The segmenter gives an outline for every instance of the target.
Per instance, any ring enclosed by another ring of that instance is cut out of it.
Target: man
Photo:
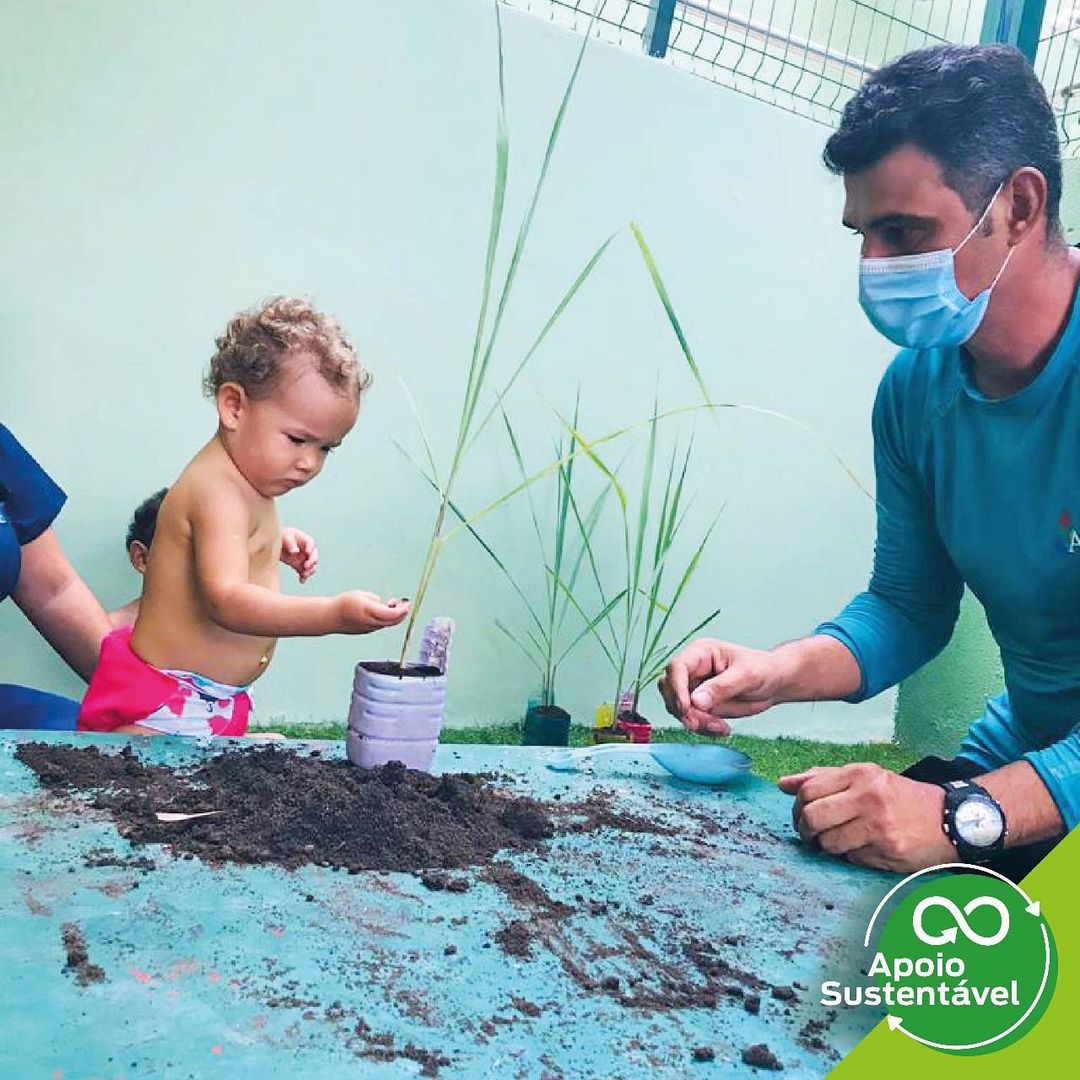
[[[1080,275],[1080,252],[1065,246],[1060,227],[1061,164],[1054,119],[1044,91],[1024,56],[1010,46],[940,46],[909,54],[872,76],[847,107],[823,154],[826,166],[845,180],[844,224],[863,239],[859,299],[873,326],[902,348],[881,382],[873,413],[878,519],[874,566],[869,588],[811,636],[765,652],[715,640],[697,640],[672,661],[659,685],[669,710],[690,729],[727,735],[729,718],[753,716],[780,702],[834,699],[861,701],[900,681],[935,656],[950,639],[965,582],[983,604],[1003,661],[1007,692],[990,700],[951,763],[928,757],[902,775],[865,763],[818,769],[780,779],[781,789],[796,796],[792,814],[802,838],[855,863],[903,872],[945,862],[982,862],[1018,880],[1080,819],[1080,317],[1072,304]]]

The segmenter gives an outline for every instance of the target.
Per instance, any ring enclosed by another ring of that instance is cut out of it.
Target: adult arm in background
[[[108,617],[101,605],[66,557],[51,526],[22,547],[22,566],[13,598],[28,619],[71,668],[87,682],[97,664],[102,638],[112,630]]]

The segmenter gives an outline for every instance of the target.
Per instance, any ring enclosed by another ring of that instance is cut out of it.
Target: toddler
[[[218,408],[218,432],[195,456],[161,502],[136,622],[108,635],[78,717],[78,730],[232,736],[245,735],[251,710],[250,685],[267,669],[278,637],[367,633],[399,624],[408,615],[409,603],[355,590],[332,597],[287,597],[280,592],[278,561],[285,561],[305,582],[317,568],[318,549],[306,533],[281,529],[274,500],[315,478],[356,422],[361,396],[371,381],[338,323],[303,300],[281,296],[234,318],[220,338],[203,386]]]

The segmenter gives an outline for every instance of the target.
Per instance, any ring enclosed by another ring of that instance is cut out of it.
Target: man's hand
[[[939,785],[917,782],[874,764],[856,763],[838,767],[820,767],[779,779],[780,789],[795,796],[793,824],[803,839],[853,863],[904,874],[938,864],[957,861],[957,852],[943,832],[944,791]]]
[[[295,570],[299,577],[300,584],[304,584],[316,572],[319,556],[318,548],[313,538],[301,530],[289,527],[284,527],[281,534],[281,561]]]
[[[668,711],[690,730],[719,735],[731,734],[727,718],[753,716],[779,703],[784,667],[777,653],[753,649],[712,639],[699,639],[691,644],[670,662],[658,685]]]
[[[339,632],[353,634],[365,634],[398,625],[408,616],[410,609],[409,601],[401,599],[394,599],[384,602],[375,594],[362,591],[349,591],[336,598],[339,627]]]

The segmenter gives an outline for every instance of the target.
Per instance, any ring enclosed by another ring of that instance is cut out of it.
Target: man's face
[[[914,146],[905,144],[869,168],[844,177],[846,195],[843,224],[862,237],[862,256],[868,258],[902,256],[958,247],[970,231],[984,208],[971,212],[958,193],[945,184],[938,162]],[[1004,221],[1004,200],[999,199],[991,208],[984,225],[954,257],[957,283],[965,295],[972,298],[990,285],[1007,255]]]

